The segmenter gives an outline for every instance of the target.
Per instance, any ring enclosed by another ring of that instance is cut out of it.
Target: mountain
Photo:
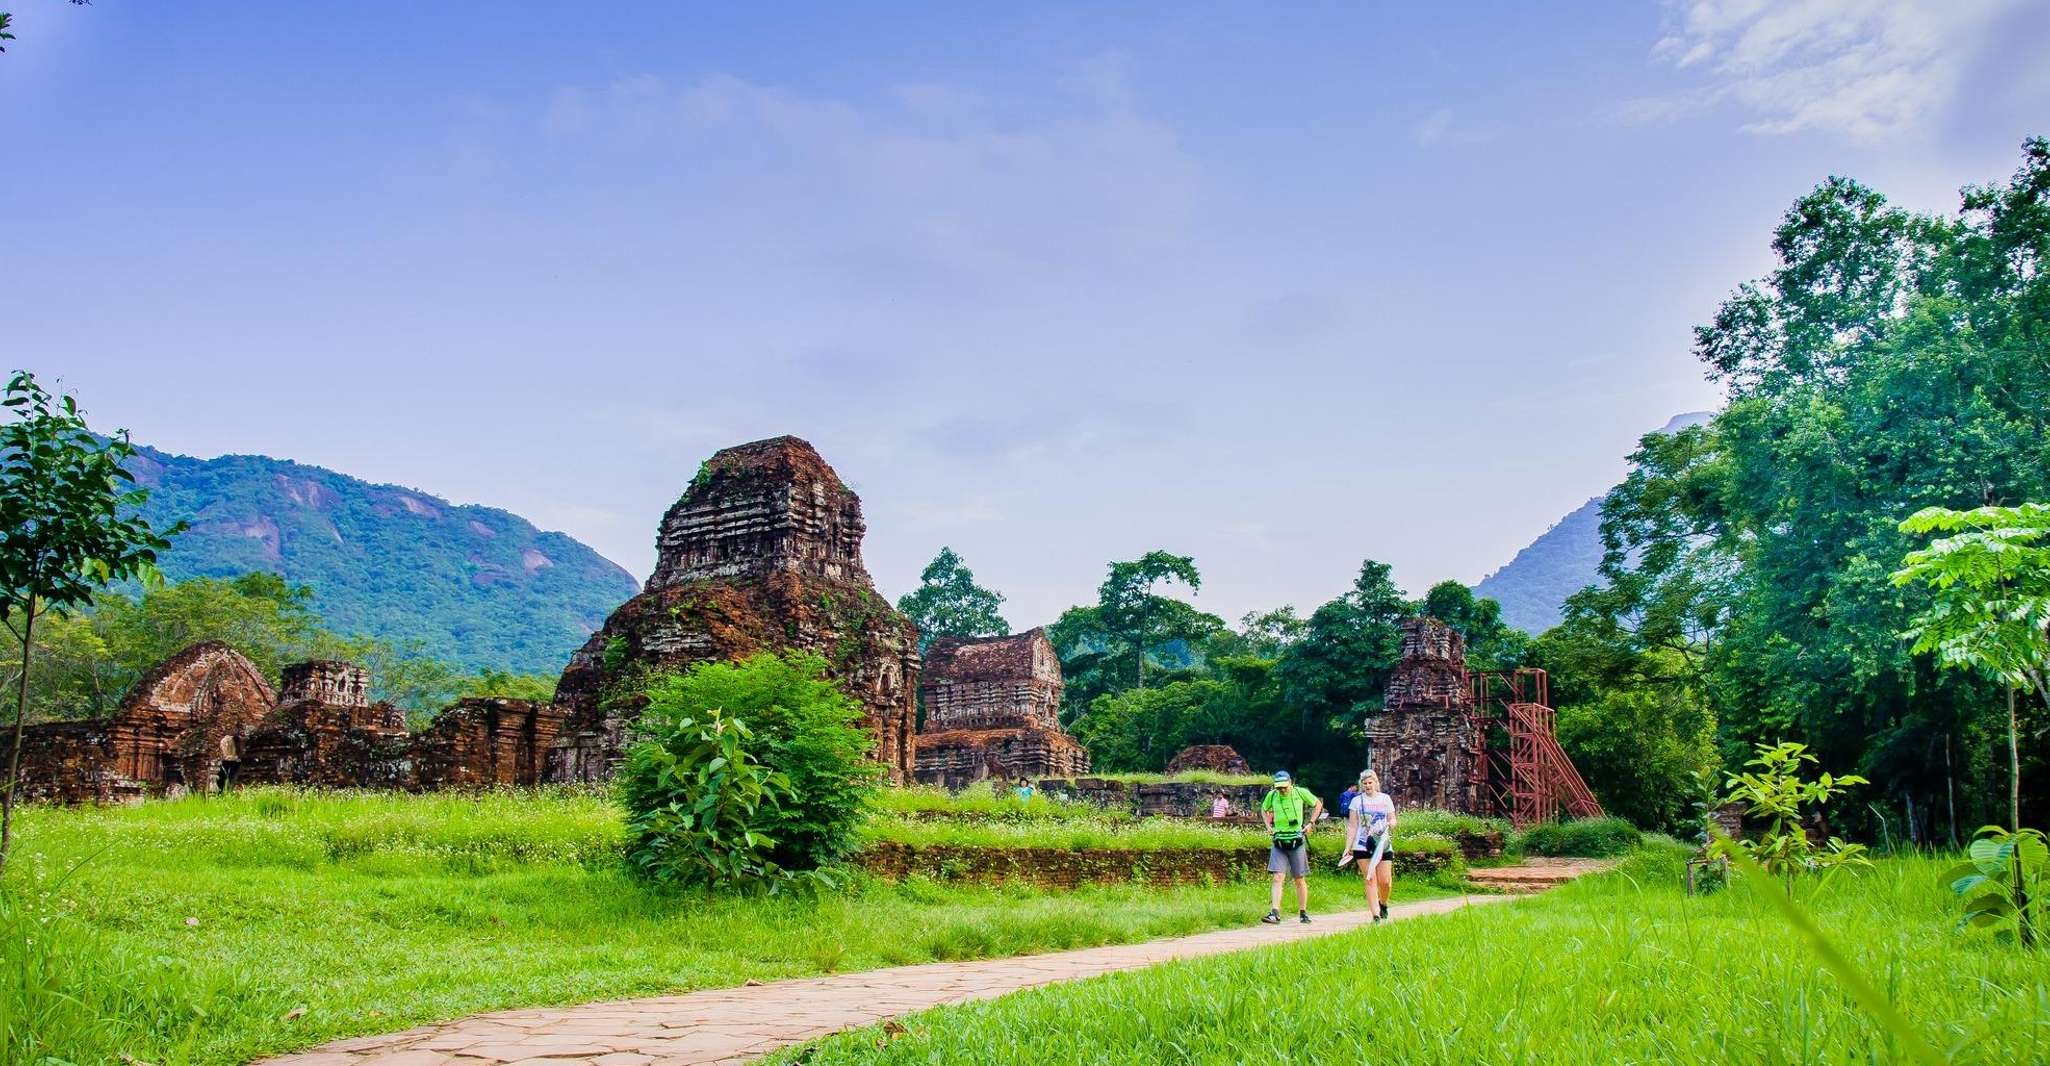
[[[159,527],[181,519],[190,526],[158,560],[168,578],[221,577],[266,570],[314,589],[316,609],[329,629],[343,634],[375,637],[467,668],[556,673],[613,609],[640,589],[633,575],[567,535],[541,531],[521,517],[495,508],[454,504],[417,490],[371,483],[323,468],[257,455],[231,455],[205,461],[140,446],[128,468],[151,494],[142,512]]]
[[[1475,595],[1496,599],[1502,606],[1502,617],[1510,624],[1535,635],[1559,623],[1564,599],[1597,581],[1602,548],[1599,532],[1601,496],[1594,497],[1565,516],[1514,556],[1510,562],[1475,585]],[[1689,412],[1675,416],[1657,432],[1669,434],[1710,421],[1714,412]]]

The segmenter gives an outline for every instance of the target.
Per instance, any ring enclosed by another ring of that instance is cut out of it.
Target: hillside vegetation
[[[494,508],[457,504],[414,490],[370,483],[326,469],[257,455],[236,455],[204,460],[142,448],[128,466],[150,493],[142,512],[159,528],[181,519],[190,525],[159,562],[171,579],[271,572],[316,591],[314,608],[327,628],[341,634],[374,637],[419,655],[473,670],[552,673],[639,585],[632,575],[566,534],[540,531],[518,515]]]

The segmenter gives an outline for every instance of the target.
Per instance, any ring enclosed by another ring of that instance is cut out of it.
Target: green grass
[[[1520,855],[1585,857],[1602,858],[1622,856],[1637,848],[1644,839],[1642,832],[1624,818],[1602,817],[1541,824],[1515,834],[1509,841],[1508,850]]]
[[[1265,881],[1166,890],[1122,885],[1063,893],[912,881],[897,886],[853,874],[840,889],[800,898],[657,893],[624,876],[616,862],[620,815],[600,796],[570,792],[468,795],[310,794],[252,789],[224,799],[187,799],[119,809],[28,809],[0,897],[0,1063],[100,1065],[129,1056],[158,1066],[234,1062],[334,1039],[500,1008],[578,1002],[934,960],[989,957],[1186,934],[1250,921],[1266,908]],[[1313,890],[1317,910],[1357,904],[1357,879],[1320,872]],[[1405,881],[1397,897],[1425,891]]]
[[[873,807],[881,815],[1006,822],[1042,822],[1079,821],[1097,823],[1109,821],[1134,822],[1138,817],[1129,810],[1112,810],[1079,800],[1060,800],[1044,793],[1037,793],[1030,799],[1020,799],[1007,790],[999,794],[985,789],[970,789],[955,794],[931,785],[879,789]]]
[[[907,1019],[908,1032],[891,1043],[864,1029],[777,1058],[813,1064],[995,1062],[1122,1064],[1263,1062],[1488,1063],[1538,1064],[1708,1062],[1820,1064],[1900,1061],[1899,1047],[1861,1011],[1772,906],[1749,885],[1704,897],[1686,897],[1678,887],[1684,849],[1660,842],[1636,852],[1617,869],[1539,897],[1286,946],[1180,963],[1038,990]],[[1803,899],[1824,930],[1935,1046],[1956,1049],[1956,1062],[2012,1064],[2050,1061],[2050,956],[1954,932],[1956,906],[1938,879],[1946,863],[1938,858],[1896,858]]]

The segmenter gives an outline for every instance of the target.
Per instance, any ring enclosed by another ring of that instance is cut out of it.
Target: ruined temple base
[[[1089,765],[1088,753],[1080,743],[1061,731],[1034,727],[1000,729],[959,730],[919,735],[913,779],[920,784],[939,785],[956,791],[987,779],[1029,780],[1047,777],[1063,777],[1087,773]]]

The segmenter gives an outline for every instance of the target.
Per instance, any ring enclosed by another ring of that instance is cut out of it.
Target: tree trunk
[[[2034,946],[2034,932],[2029,911],[2030,901],[2020,842],[2016,841],[2013,856],[2018,939],[2024,948]],[[2008,704],[2010,731],[2010,769],[2011,831],[2018,833],[2021,828],[2019,796],[2018,720],[2016,706],[2016,688],[2011,682],[2008,687]]]
[[[26,702],[31,664],[33,628],[37,606],[36,599],[32,594],[28,600],[22,635],[22,661],[17,693],[17,710],[5,792],[0,795],[0,874],[4,874],[12,843],[12,819],[19,781],[20,762],[25,726]]]
[[[1955,791],[1951,752],[1951,738],[1947,732],[1944,738],[1944,749],[1946,776],[1946,790],[1950,846],[1954,849],[1959,846],[1955,806]]]

